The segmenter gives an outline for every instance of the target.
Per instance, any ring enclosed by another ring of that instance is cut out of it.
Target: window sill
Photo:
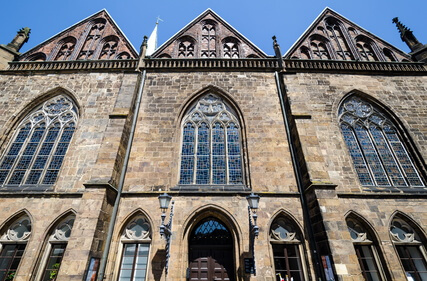
[[[425,187],[397,187],[393,186],[387,187],[380,187],[376,186],[368,187],[364,186],[366,187],[362,187],[364,192],[370,192],[377,193],[375,192],[388,193],[427,193],[427,188]]]
[[[251,189],[244,185],[199,185],[196,184],[192,185],[178,185],[175,187],[170,188],[171,191],[198,191],[202,192],[223,191],[251,191],[249,190]]]
[[[4,185],[0,187],[0,192],[50,192],[54,190],[54,186],[52,185]]]

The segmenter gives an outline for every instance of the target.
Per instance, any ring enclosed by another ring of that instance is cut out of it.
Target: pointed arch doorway
[[[199,222],[192,232],[189,238],[189,281],[235,281],[234,264],[233,241],[232,234],[226,226],[220,221],[213,217],[209,217]]]

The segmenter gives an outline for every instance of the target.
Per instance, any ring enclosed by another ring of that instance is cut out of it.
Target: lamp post
[[[161,218],[160,233],[161,237],[164,237],[166,241],[166,246],[165,248],[166,252],[165,269],[166,275],[168,272],[168,268],[170,253],[170,246],[172,231],[171,232],[172,225],[173,211],[174,205],[174,201],[172,201],[172,204],[170,214],[169,222],[165,225],[166,212],[169,207],[172,197],[166,193],[165,193],[158,196],[161,212],[162,210]]]
[[[256,274],[255,253],[254,249],[254,245],[255,237],[258,237],[259,233],[259,228],[257,225],[257,216],[256,212],[259,206],[259,204],[260,196],[256,195],[252,192],[250,195],[246,197],[248,204],[249,227],[250,235],[250,246],[252,254],[253,262],[253,272],[255,276]]]

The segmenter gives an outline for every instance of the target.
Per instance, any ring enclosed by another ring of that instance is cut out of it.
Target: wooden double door
[[[190,246],[190,254],[189,252],[190,263],[189,267],[190,281],[234,281],[234,262],[232,245],[197,245],[193,246]]]
[[[198,223],[192,232],[189,238],[189,265],[188,280],[193,281],[235,281],[234,259],[233,244],[233,239],[230,231],[221,221],[214,217],[208,217]]]

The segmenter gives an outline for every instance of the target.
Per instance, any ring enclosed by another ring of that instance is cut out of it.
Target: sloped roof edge
[[[136,49],[131,42],[124,33],[113,18],[105,8],[104,8],[99,11],[92,14],[87,17],[68,27],[55,34],[32,48],[21,54],[20,57],[22,57],[28,53],[29,53],[36,49],[41,45],[46,43],[52,40],[56,37],[60,35],[60,34],[69,30],[87,20],[93,17],[102,12],[105,12],[107,15],[118,29],[119,31],[124,37],[137,56],[139,54]]]
[[[251,45],[258,51],[266,57],[269,57],[266,53],[255,44],[237,30],[225,20],[210,8],[208,8],[200,14],[195,18],[187,24],[172,36],[161,45],[156,50],[152,55],[153,56],[158,55],[159,52],[176,38],[179,34],[183,32],[189,27],[194,24],[200,19],[210,12],[211,13],[221,21],[229,28],[235,32],[236,34],[240,36]]]
[[[393,45],[373,33],[362,27],[346,17],[329,7],[325,7],[322,11],[314,20],[295,42],[286,52],[283,56],[284,57],[288,56],[295,48],[302,40],[320,19],[329,11],[339,16],[347,21],[353,25],[357,26],[359,28],[370,35],[375,37],[379,40],[388,45],[392,46],[403,54],[409,57],[408,53]]]

